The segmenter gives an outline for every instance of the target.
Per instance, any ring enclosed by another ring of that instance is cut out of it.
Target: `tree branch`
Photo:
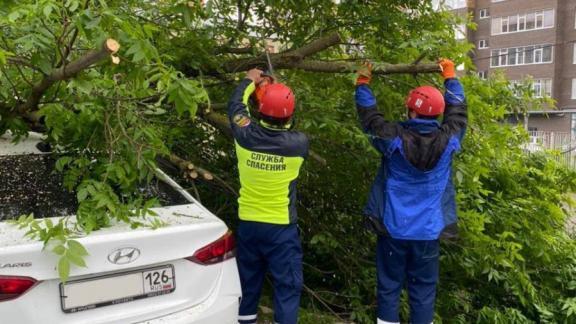
[[[63,53],[61,54],[61,58],[59,63],[55,67],[59,67],[63,65],[66,61],[78,36],[79,32],[79,28],[74,28],[74,29],[70,42],[66,46]]]
[[[328,73],[347,73],[354,72],[358,66],[356,63],[339,61],[330,61],[332,62],[308,59],[306,58],[326,49],[341,43],[342,41],[338,33],[332,33],[299,48],[287,51],[282,53],[270,55],[270,60],[275,69],[297,69],[311,72]],[[439,66],[433,63],[421,64],[419,60],[411,64],[394,64],[384,63],[375,65],[373,74],[398,74],[407,73],[411,74],[420,73],[431,73],[440,72]],[[256,57],[250,58],[235,59],[223,63],[221,70],[217,70],[207,71],[206,74],[213,75],[217,75],[223,73],[232,73],[244,71],[254,68],[268,66],[267,57],[263,54]]]
[[[270,57],[271,62],[275,67],[280,64],[287,62],[297,62],[303,59],[340,43],[341,39],[339,33],[333,33],[316,40],[300,48],[277,54],[271,54]],[[266,55],[261,55],[254,58],[237,59],[222,63],[222,70],[227,73],[232,73],[242,71],[246,71],[253,68],[267,65],[267,60]],[[208,71],[207,74],[219,74],[219,71]]]
[[[29,112],[37,110],[39,102],[44,94],[51,86],[57,82],[69,79],[75,76],[80,72],[101,61],[107,58],[118,51],[120,46],[116,40],[112,39],[108,39],[103,44],[101,48],[102,49],[90,51],[76,60],[68,64],[54,70],[51,74],[47,75],[37,84],[33,87],[31,93],[24,104],[20,105],[17,110],[19,114],[24,115]]]
[[[72,36],[70,40],[66,46],[59,62],[56,66],[58,68],[65,64],[67,59],[71,52],[75,42],[79,34],[79,29],[76,27],[74,27]],[[83,6],[83,10],[87,9],[90,3],[90,0],[86,0]],[[61,37],[60,43],[63,38],[69,34],[63,32],[61,36]]]
[[[195,179],[200,175],[206,180],[210,181],[214,179],[213,174],[209,171],[198,166],[189,161],[185,160],[174,154],[172,154],[168,157],[170,162],[177,166],[188,177]],[[194,176],[193,174],[197,174]]]
[[[201,113],[200,116],[207,122],[222,132],[230,137],[232,137],[232,133],[229,120],[228,119],[224,114],[222,114],[211,111],[212,112],[205,113]]]
[[[254,53],[255,49],[254,47],[243,47],[237,48],[226,46],[219,46],[221,47],[216,47],[214,50],[214,54],[250,54]]]
[[[171,163],[175,165],[184,173],[185,177],[189,178],[193,180],[197,179],[199,175],[204,179],[208,181],[216,180],[219,184],[238,197],[237,191],[225,181],[221,178],[215,175],[211,172],[192,163],[180,157],[175,154],[171,154],[167,157]]]
[[[19,65],[27,67],[38,72],[43,73],[39,68],[35,66],[28,60],[24,58],[20,57],[13,56],[9,56],[7,59],[7,63],[10,64],[15,65]]]
[[[313,41],[308,44],[296,49],[287,52],[285,53],[303,58],[313,55],[331,47],[340,44],[342,41],[341,37],[337,31],[326,36]]]
[[[303,60],[301,61],[286,61],[280,62],[274,66],[277,69],[298,69],[311,72],[330,73],[349,73],[354,72],[357,68],[359,64],[346,62],[330,62],[314,60]],[[436,63],[416,64],[393,64],[383,63],[381,64],[375,64],[372,72],[374,75],[383,74],[404,74],[440,72],[440,67]]]

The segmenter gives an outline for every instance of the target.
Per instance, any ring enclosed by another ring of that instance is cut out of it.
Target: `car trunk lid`
[[[119,223],[112,226],[92,233],[88,236],[76,239],[88,250],[89,255],[85,257],[87,268],[71,267],[70,278],[74,277],[133,268],[180,259],[192,256],[196,250],[216,240],[226,233],[227,229],[223,222],[208,212],[201,206],[194,204],[182,205],[152,209],[158,214],[158,218],[168,225],[157,229],[143,228],[133,229],[127,224]],[[1,221],[0,226],[0,275],[30,276],[38,280],[45,280],[58,278],[58,272],[56,268],[58,261],[58,256],[48,251],[43,251],[43,243],[23,237],[27,229],[19,229],[15,226]],[[133,255],[129,256],[123,255],[131,251],[137,251],[138,256]]]

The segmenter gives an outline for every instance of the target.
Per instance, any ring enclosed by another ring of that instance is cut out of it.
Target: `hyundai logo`
[[[115,250],[108,255],[108,261],[114,264],[121,265],[131,263],[138,259],[141,253],[139,249],[131,247],[120,248]]]

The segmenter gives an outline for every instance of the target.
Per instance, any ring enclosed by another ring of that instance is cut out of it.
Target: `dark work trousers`
[[[377,246],[377,271],[378,285],[377,289],[378,309],[378,322],[399,323],[399,308],[401,291],[406,283],[409,297],[411,324],[429,324],[433,321],[436,290],[439,272],[439,240],[401,240],[383,236],[379,236]]]
[[[269,271],[271,275],[274,292],[274,319],[276,323],[285,324],[297,324],[298,312],[303,281],[302,266],[302,252],[300,240],[296,224],[282,225],[244,221],[240,221],[237,233],[237,262],[239,270],[243,297],[242,295],[239,313],[239,323],[244,324],[256,323],[259,299],[265,275]]]

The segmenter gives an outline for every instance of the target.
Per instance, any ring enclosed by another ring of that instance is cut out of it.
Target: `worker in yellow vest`
[[[297,228],[296,183],[300,169],[308,153],[308,140],[305,134],[291,130],[292,121],[295,105],[294,95],[290,88],[264,75],[262,70],[252,69],[235,89],[228,106],[228,114],[235,142],[241,188],[238,201],[240,222],[237,232],[237,259],[243,295],[239,312],[239,323],[246,324],[257,323],[257,307],[265,275],[268,270],[272,277],[274,292],[274,319],[276,323],[287,324],[296,324],[297,320],[301,291],[303,285],[301,244]],[[252,120],[247,105],[251,96],[255,98],[259,114],[258,120]]]

